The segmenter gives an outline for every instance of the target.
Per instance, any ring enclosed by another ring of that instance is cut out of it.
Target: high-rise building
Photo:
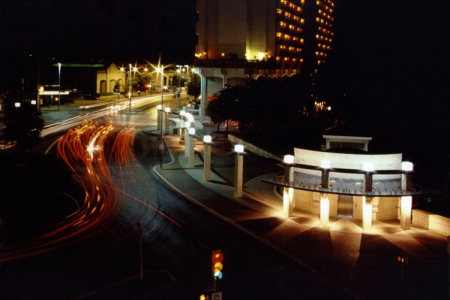
[[[232,85],[241,82],[245,77],[258,75],[275,76],[304,72],[317,73],[321,65],[326,62],[328,54],[332,49],[333,36],[334,4],[332,0],[229,0],[197,0],[197,36],[195,72],[202,76],[202,98],[210,95],[228,84]]]

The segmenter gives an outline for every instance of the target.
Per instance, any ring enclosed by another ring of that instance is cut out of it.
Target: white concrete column
[[[283,190],[283,217],[287,218],[291,217],[293,213],[294,203],[294,189],[291,187],[284,187]],[[294,156],[290,155],[285,155],[284,158],[285,167],[284,180],[285,183],[292,183],[294,180],[294,169],[292,165],[294,162]]]
[[[403,230],[407,230],[411,228],[411,219],[412,201],[412,197],[410,196],[402,196],[401,198],[400,219],[400,223],[401,227]]]
[[[195,128],[191,127],[188,132],[189,134],[189,167],[192,168],[194,167],[194,157],[195,152],[194,150],[195,142],[194,140]]]
[[[372,226],[372,199],[371,197],[363,196],[362,206],[362,229],[365,230],[370,230]]]
[[[234,196],[237,197],[242,197],[243,185],[243,155],[239,154],[236,154],[235,161],[235,165],[234,184]]]
[[[157,105],[157,130],[160,130],[162,125],[161,124],[161,117],[162,109],[162,105]]]
[[[199,73],[201,80],[200,89],[201,87],[201,98],[199,112],[199,116],[201,119],[204,115],[204,112],[206,108],[205,106],[207,102],[207,82],[206,78],[203,74]]]
[[[170,127],[169,115],[170,111],[170,107],[166,107],[165,110],[165,134],[168,135],[169,135]]]
[[[374,166],[372,162],[367,162],[363,164],[363,170],[365,171],[364,176],[364,191],[370,195],[368,196],[363,196],[362,207],[362,230],[370,230],[372,226],[372,220],[373,216],[372,215],[373,211],[372,204],[372,198],[370,194],[373,190],[373,178]]]
[[[400,225],[403,230],[407,230],[411,228],[411,220],[412,200],[412,196],[401,196],[400,219]],[[401,188],[406,191],[411,191],[413,187],[412,186],[412,179],[413,163],[404,161],[402,164],[402,171],[403,169]]]
[[[190,127],[186,127],[185,130],[184,134],[185,136],[184,141],[185,139],[185,156],[188,157],[189,155],[190,144],[189,131],[188,132],[189,128]]]
[[[235,163],[234,184],[234,196],[237,197],[242,197],[243,193],[243,157],[242,153],[244,152],[244,148],[243,145],[235,145],[234,150],[236,152]]]
[[[329,215],[330,205],[329,201],[328,194],[321,194],[320,205],[320,223],[323,227],[327,227],[329,224]]]
[[[203,137],[204,143],[204,180],[208,182],[210,181],[211,158],[211,136],[207,135]]]

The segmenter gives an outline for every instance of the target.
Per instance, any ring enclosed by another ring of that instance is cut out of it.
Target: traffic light
[[[405,265],[408,263],[408,258],[406,254],[399,254],[397,257],[397,261],[402,264]]]
[[[224,255],[222,254],[221,250],[213,250],[212,253],[212,275],[214,279],[221,279],[223,275],[222,273],[223,265],[222,263],[224,259]]]
[[[209,296],[207,295],[202,294],[200,297],[200,300],[209,300]]]

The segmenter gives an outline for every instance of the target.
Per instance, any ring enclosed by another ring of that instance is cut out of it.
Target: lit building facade
[[[334,36],[333,27],[334,2],[330,0],[264,0],[260,1],[240,0],[197,0],[197,36],[195,72],[202,76],[202,103],[206,97],[228,85],[234,85],[240,83],[245,77],[262,75],[269,76],[280,76],[301,73],[299,72],[317,73],[331,51]]]

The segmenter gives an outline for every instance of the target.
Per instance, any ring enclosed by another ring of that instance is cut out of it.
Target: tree
[[[41,139],[40,135],[44,125],[43,119],[41,117],[41,112],[37,110],[36,106],[31,104],[30,102],[22,101],[20,107],[15,107],[15,102],[21,100],[18,95],[10,94],[4,99],[3,114],[1,117],[1,122],[5,125],[5,129],[3,137],[5,142],[15,143],[16,149],[22,151],[34,148],[41,143]]]
[[[201,84],[200,77],[198,74],[194,74],[188,84],[188,89],[187,91],[188,95],[193,96],[195,100],[200,96],[200,86]]]

